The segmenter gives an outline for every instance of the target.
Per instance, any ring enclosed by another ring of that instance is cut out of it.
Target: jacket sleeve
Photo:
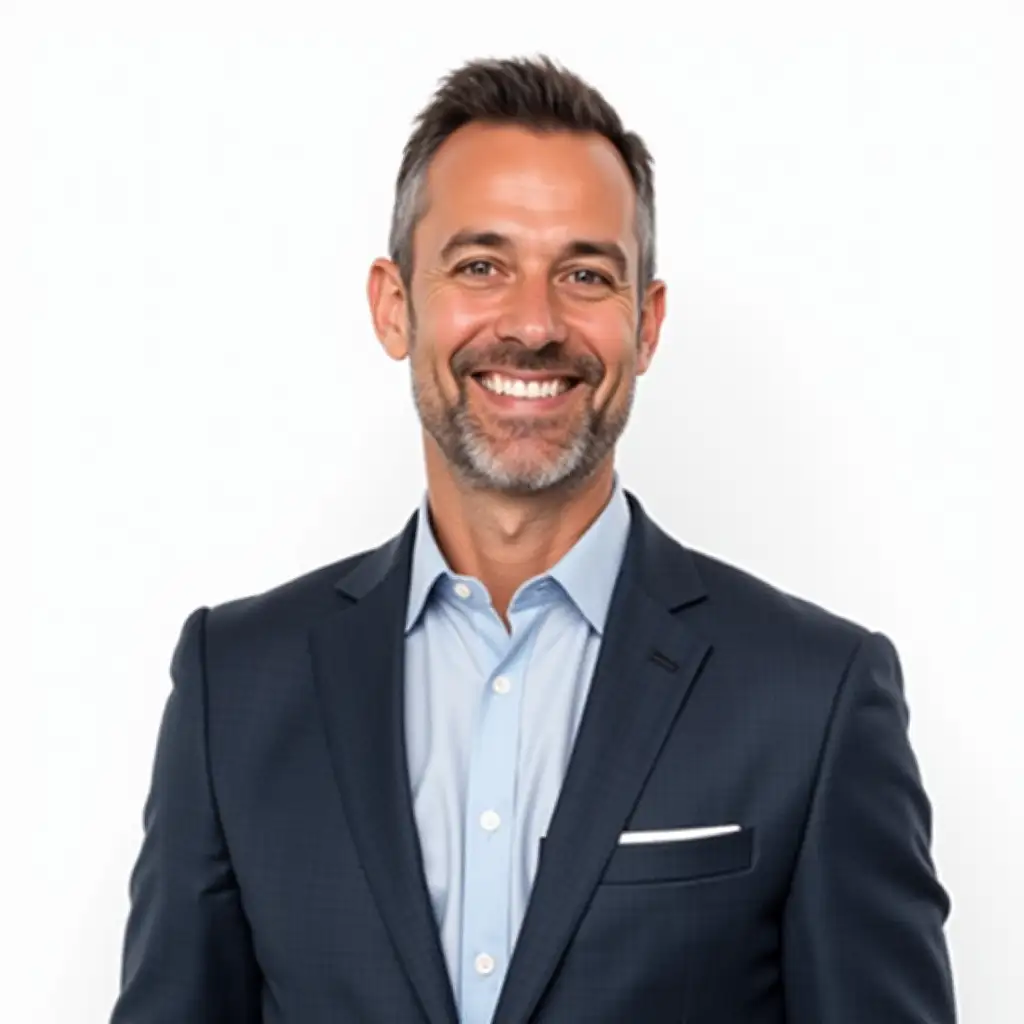
[[[204,642],[207,608],[199,608],[187,618],[173,655],[171,669],[173,684],[160,727],[150,789],[144,811],[144,838],[130,881],[130,910],[125,933],[120,992],[110,1024],[259,1024],[261,981],[210,782],[205,717]]]
[[[951,900],[938,880],[931,856],[931,809],[907,735],[908,717],[899,658],[890,641],[881,634],[868,634],[852,658],[837,694],[824,744],[804,835],[785,909],[782,940],[787,1024],[956,1024],[952,975],[943,930]]]

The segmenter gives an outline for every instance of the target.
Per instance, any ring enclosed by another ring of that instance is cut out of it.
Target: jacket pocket
[[[743,828],[736,832],[705,838],[630,845],[617,845],[607,865],[601,880],[603,884],[620,884],[687,881],[739,872],[749,868],[752,864],[754,828]]]

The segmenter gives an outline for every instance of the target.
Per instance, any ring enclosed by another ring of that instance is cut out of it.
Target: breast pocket
[[[754,828],[743,828],[736,832],[704,838],[617,846],[608,863],[601,880],[603,884],[622,884],[680,882],[717,877],[747,870],[752,865]]]

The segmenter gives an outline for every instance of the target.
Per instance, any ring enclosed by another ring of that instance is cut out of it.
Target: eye
[[[464,276],[477,277],[484,277],[491,276],[489,272],[495,269],[494,264],[485,259],[478,258],[461,263],[456,269],[456,273]]]
[[[599,285],[608,287],[612,284],[611,280],[608,276],[590,268],[578,268],[571,271],[569,276],[572,283],[586,285]]]

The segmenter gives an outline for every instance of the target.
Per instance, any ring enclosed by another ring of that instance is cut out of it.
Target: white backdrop
[[[173,642],[192,608],[257,591],[386,538],[403,524],[424,485],[406,368],[387,361],[373,338],[363,295],[369,261],[384,251],[393,179],[410,122],[443,72],[470,57],[549,52],[600,87],[656,155],[661,275],[670,283],[664,339],[620,451],[620,473],[657,519],[680,539],[892,636],[904,660],[913,742],[935,812],[934,856],[954,904],[948,930],[963,1021],[1003,1024],[1018,1020],[1024,943],[1022,759],[1020,411],[1022,242],[1020,116],[1021,3],[918,0],[582,3],[518,0],[514,5],[303,2],[2,2],[3,192],[2,332],[11,454],[31,453],[31,505],[4,499],[7,512],[31,514],[31,580],[18,583],[26,552],[24,523],[8,531],[3,743],[3,1019],[18,1022],[104,1022],[115,997],[127,893]],[[26,350],[32,358],[32,392],[17,383]]]

